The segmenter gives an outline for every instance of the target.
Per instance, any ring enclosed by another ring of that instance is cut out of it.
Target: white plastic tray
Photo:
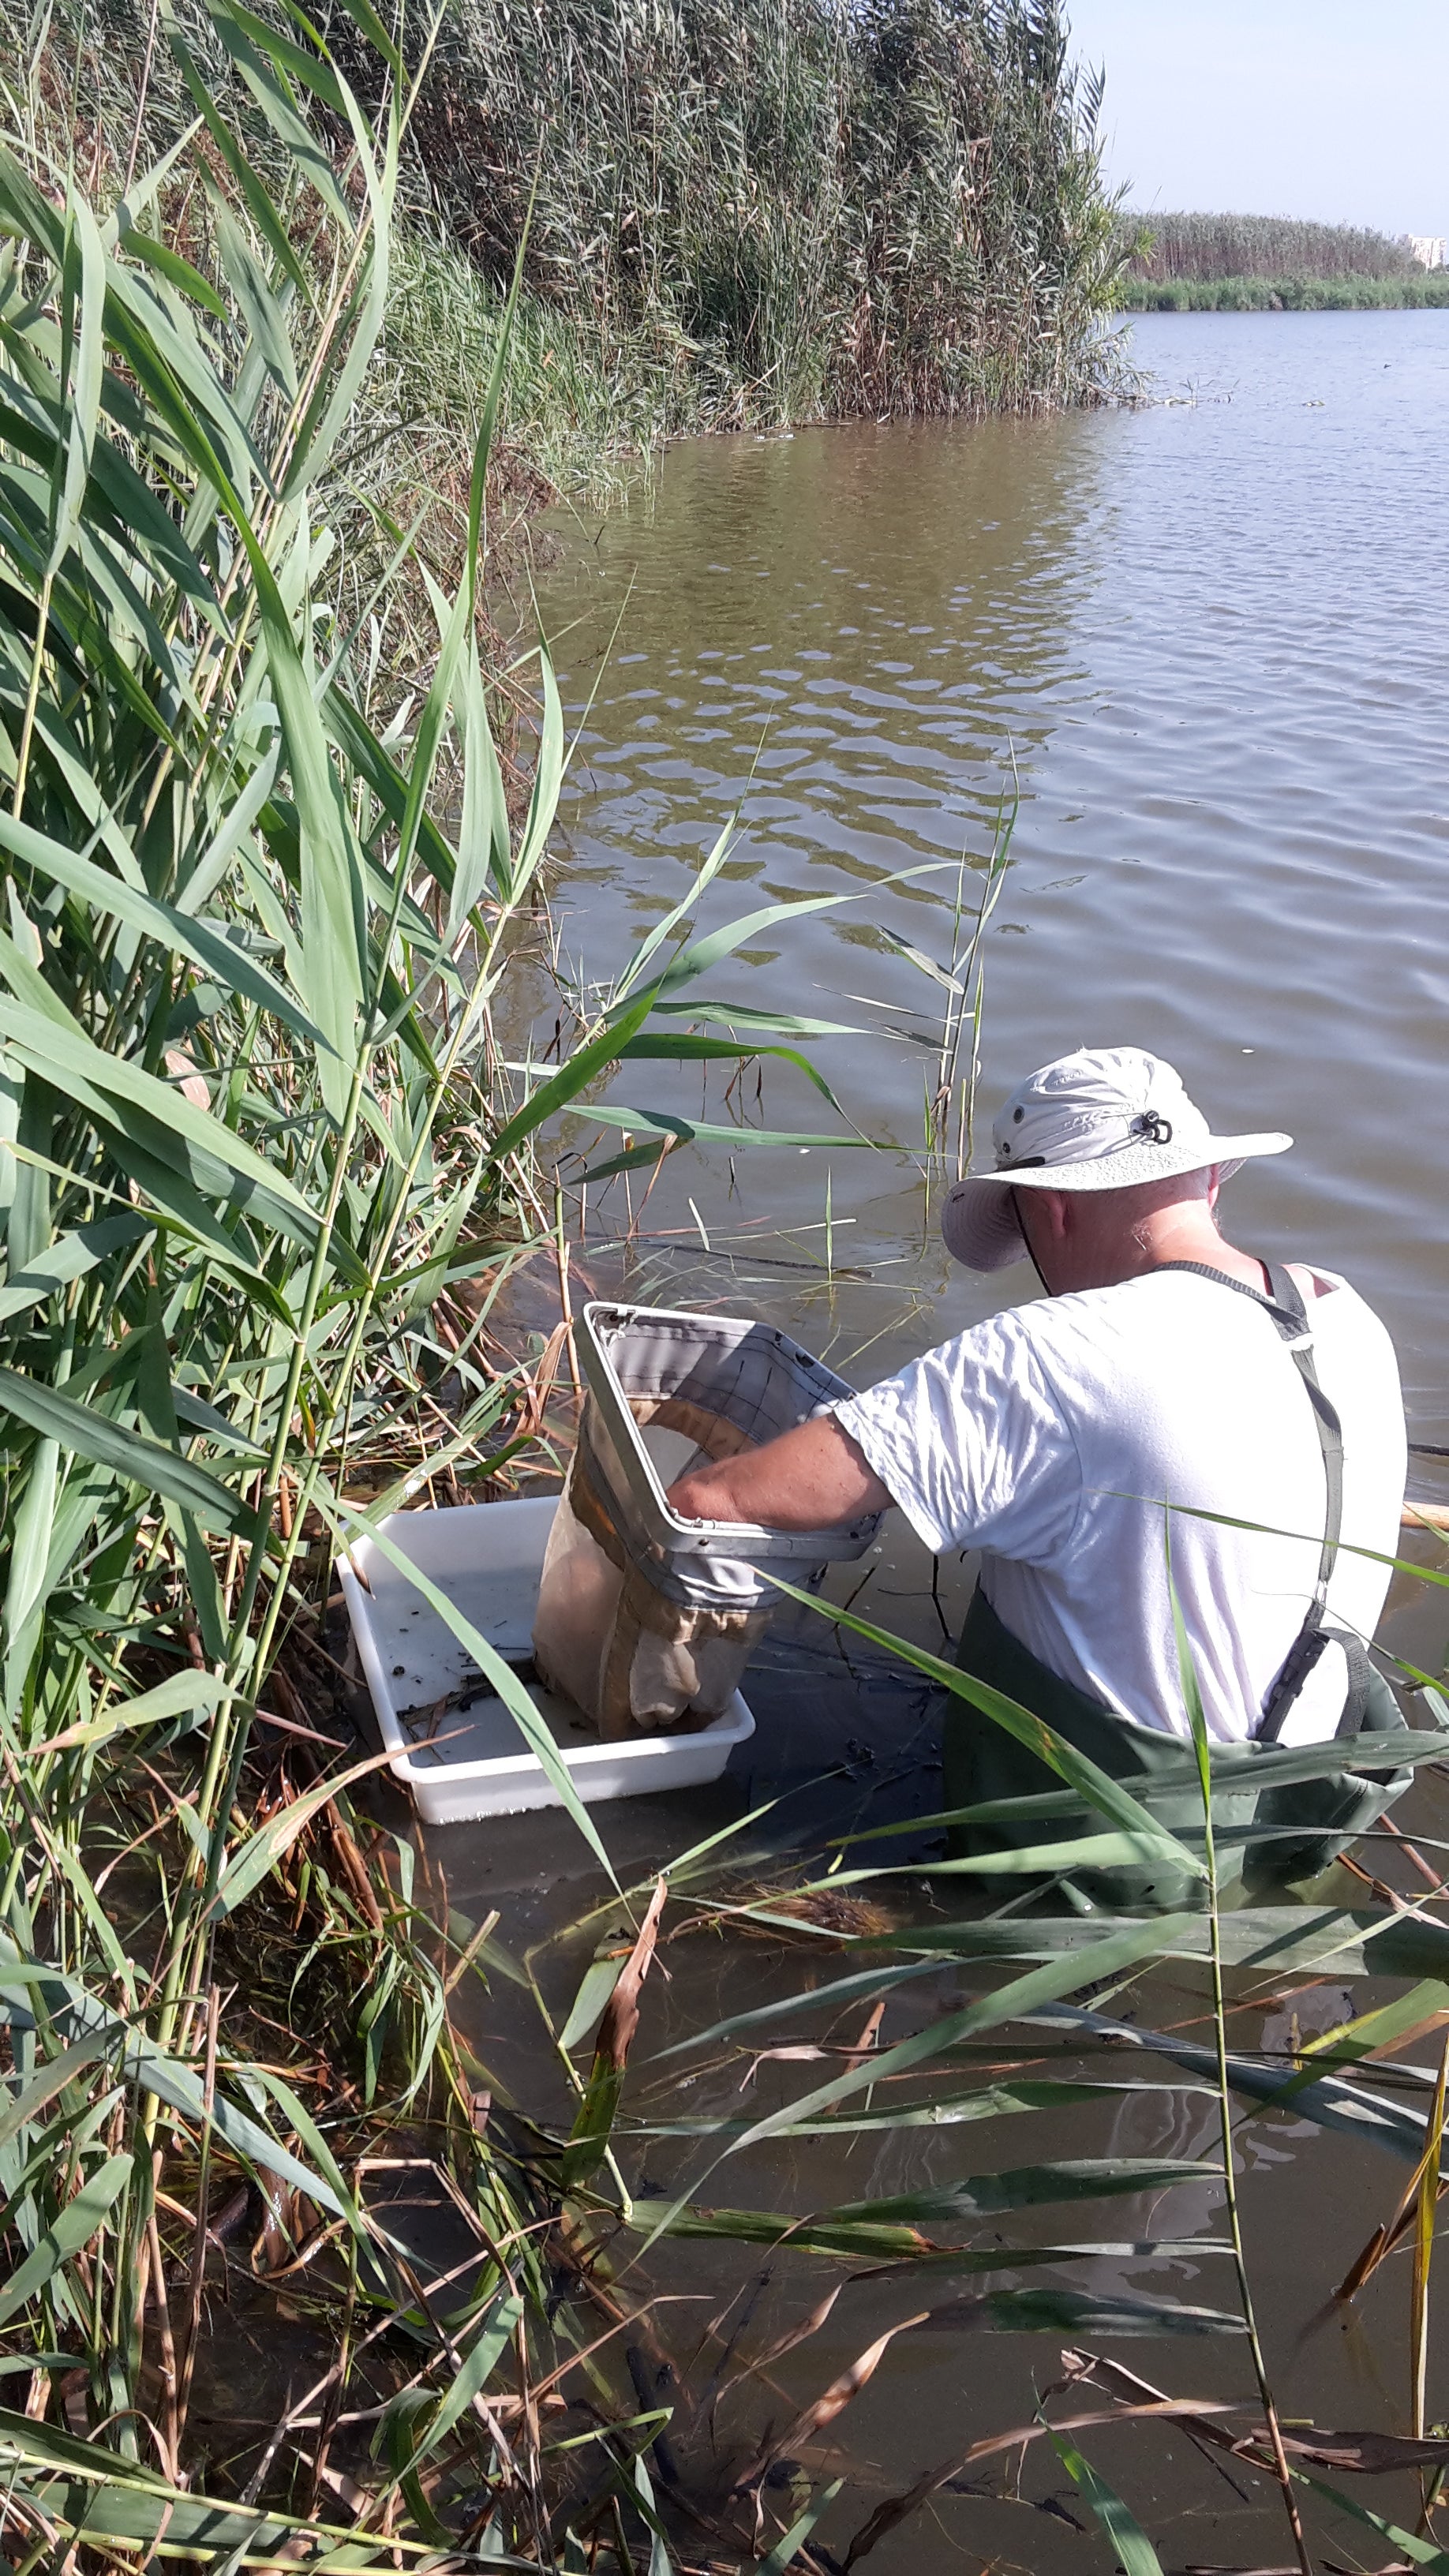
[[[367,1536],[340,1563],[341,1580],[354,1636],[393,1775],[407,1788],[424,1823],[446,1823],[558,1805],[558,1794],[502,1702],[480,1681],[473,1703],[435,1709],[478,1678],[472,1660],[442,1619]],[[554,1498],[545,1498],[394,1514],[381,1524],[391,1541],[437,1584],[504,1657],[526,1661]],[[551,1727],[582,1800],[593,1802],[700,1785],[719,1777],[734,1746],[754,1734],[754,1718],[738,1692],[722,1716],[696,1733],[602,1742],[570,1702],[532,1683],[528,1693]]]

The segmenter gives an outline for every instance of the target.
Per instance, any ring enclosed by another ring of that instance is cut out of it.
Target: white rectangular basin
[[[393,1776],[406,1788],[423,1823],[441,1824],[558,1805],[558,1791],[448,1624],[365,1534],[341,1561],[341,1581],[352,1629]],[[380,1525],[391,1542],[439,1587],[504,1658],[527,1661],[544,1552],[556,1502],[546,1497],[393,1514]],[[754,1718],[738,1692],[719,1718],[697,1732],[602,1741],[570,1702],[531,1682],[528,1694],[549,1725],[581,1799],[589,1803],[697,1786],[719,1777],[734,1746],[754,1734]]]

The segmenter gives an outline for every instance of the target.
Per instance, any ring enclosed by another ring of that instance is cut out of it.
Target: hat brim
[[[942,1208],[941,1233],[952,1258],[975,1270],[990,1273],[1025,1257],[1027,1248],[1018,1223],[1011,1193],[1014,1189],[1030,1187],[1093,1192],[1134,1187],[1217,1165],[1226,1179],[1248,1158],[1279,1153],[1290,1148],[1293,1139],[1280,1131],[1232,1137],[1199,1139],[1190,1147],[1157,1146],[1146,1140],[1088,1160],[973,1175],[953,1185]]]

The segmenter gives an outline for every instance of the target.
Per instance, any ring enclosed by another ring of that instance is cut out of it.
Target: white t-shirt
[[[1305,1385],[1270,1316],[1248,1296],[1203,1277],[1167,1269],[1100,1290],[1054,1297],[997,1315],[837,1408],[838,1416],[929,1549],[982,1549],[981,1587],[1006,1628],[1056,1675],[1148,1727],[1187,1734],[1164,1539],[1170,1523],[1172,1580],[1192,1652],[1210,1736],[1221,1743],[1250,1737],[1314,1593],[1325,1513],[1324,1462]],[[1300,1269],[1320,1382],[1342,1419],[1344,1454],[1342,1541],[1328,1593],[1329,1621],[1370,1639],[1386,1595],[1390,1570],[1348,1547],[1397,1552],[1407,1445],[1396,1362],[1387,1331],[1358,1295],[1334,1274]],[[1341,1648],[1328,1647],[1289,1714],[1279,1741],[1299,1744],[1332,1736],[1343,1709],[1347,1676]],[[1162,1509],[1164,1501],[1303,1536],[1273,1537]]]

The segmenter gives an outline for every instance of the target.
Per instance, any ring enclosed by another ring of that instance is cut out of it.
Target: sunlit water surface
[[[677,447],[628,511],[562,533],[562,560],[539,588],[580,744],[564,798],[567,841],[555,888],[566,948],[600,975],[675,901],[734,808],[744,808],[736,858],[702,910],[707,927],[774,897],[850,893],[850,904],[762,934],[709,978],[708,991],[852,1023],[929,1029],[941,994],[880,935],[888,927],[938,959],[948,945],[954,869],[902,891],[871,891],[887,873],[988,850],[994,806],[1016,767],[1022,800],[1011,877],[987,940],[984,1105],[1032,1065],[1077,1044],[1141,1043],[1172,1058],[1221,1130],[1288,1127],[1297,1150],[1233,1184],[1229,1213],[1241,1240],[1339,1266],[1381,1307],[1397,1339],[1416,1435],[1449,1443],[1449,1331],[1443,1262],[1449,1177],[1444,1028],[1449,986],[1449,453],[1449,313],[1144,317],[1133,338],[1162,398],[1145,407],[1027,421],[869,424]],[[817,1059],[858,1127],[896,1153],[735,1154],[733,1200],[724,1148],[693,1148],[660,1180],[651,1222],[717,1225],[821,1221],[829,1167],[838,1259],[905,1267],[955,1329],[997,1300],[919,1246],[923,1049],[876,1036],[822,1041]],[[779,1066],[767,1073],[762,1117],[771,1128],[823,1129],[816,1094]],[[697,1077],[634,1068],[607,1096],[688,1111],[701,1100]],[[848,1311],[853,1341],[891,1302],[882,1287]],[[622,1222],[619,1184],[601,1214]]]
[[[605,977],[687,888],[732,810],[743,808],[736,854],[699,915],[706,928],[774,900],[847,893],[848,905],[758,932],[699,989],[858,1027],[817,1050],[847,1117],[884,1152],[704,1143],[672,1157],[642,1213],[633,1267],[607,1245],[630,1221],[623,1182],[591,1191],[582,1285],[769,1313],[862,1383],[1027,1287],[1026,1273],[982,1285],[951,1269],[937,1241],[920,1150],[927,1048],[940,991],[884,935],[944,955],[962,851],[973,903],[999,797],[1020,781],[1012,871],[986,944],[985,1107],[1031,1065],[1077,1044],[1141,1043],[1169,1055],[1220,1128],[1288,1127],[1296,1151],[1233,1182],[1226,1212],[1238,1241],[1343,1269],[1382,1310],[1398,1343],[1415,1440],[1449,1445],[1444,1004],[1449,953],[1445,454],[1449,313],[1148,318],[1134,336],[1160,398],[1140,408],[1026,422],[865,425],[677,448],[627,510],[583,527],[559,516],[559,557],[538,588],[578,743],[551,893],[564,956]],[[814,1837],[934,1804],[930,1710],[866,1654],[853,1673],[804,1628],[774,1645],[748,1680],[761,1730],[719,1792],[616,1809],[603,1822],[622,1875],[639,1874],[763,1798],[786,1800],[748,1839],[762,1869]],[[1403,2258],[1344,2320],[1317,2314],[1371,2226],[1394,2208],[1408,2169],[1282,2113],[1243,2132],[1248,2232],[1271,2357],[1288,2410],[1329,2424],[1407,2427]],[[1215,2152],[1211,2103],[1142,2093],[1111,2109],[863,2138],[853,2150],[774,2146],[703,2181],[710,2155],[671,2143],[627,2151],[633,2185],[799,2212],[1052,2156]],[[848,2466],[852,2483],[822,2530],[837,2551],[876,2501],[1031,2411],[1064,2339],[964,2336],[961,2328],[902,2336],[837,2432],[807,2445],[776,2501]],[[1176,2564],[1275,2564],[1287,2554],[1261,2479],[1226,2480],[1178,2435],[1123,2430],[1087,2443]],[[1053,2457],[1034,2450],[1016,2503],[988,2502],[965,2475],[881,2545],[873,2565],[1077,2566],[1084,2509]],[[703,2323],[739,2293],[721,2334],[754,2352],[815,2304],[834,2269],[742,2248],[683,2247],[652,2276],[702,2304],[671,2312],[665,2337],[698,2392],[723,2365]],[[566,1824],[539,1818],[431,1837],[457,1904],[499,1907],[517,1945],[581,1914],[599,1891]],[[675,1947],[647,1996],[641,2051],[846,1964],[704,1934]],[[887,2324],[956,2294],[948,2274],[847,2288],[824,2329],[717,2419],[724,2454],[770,2413],[779,2427]],[[722,1078],[647,1063],[617,1073],[601,1100],[826,1134],[831,1115],[797,1072],[774,1063],[730,1105]],[[1012,2241],[1222,2236],[1212,2184],[1003,2220]],[[1019,2276],[1232,2308],[1230,2267],[1207,2253]],[[645,2068],[630,2085],[635,2115],[768,2108],[820,2069],[717,2067],[681,2097]],[[1174,2393],[1248,2394],[1244,2346],[1197,2339],[1123,2343],[1120,2357]],[[939,1643],[927,1566],[895,1533],[861,1607]],[[546,2067],[518,2000],[499,1991],[485,2039],[529,2100]],[[1401,1578],[1387,1631],[1403,1653],[1439,1660],[1446,1616]],[[1198,2018],[1203,1982],[1187,1968],[1152,1979],[1130,2005],[1146,2021]],[[882,2039],[899,2037],[958,1995],[952,1975],[889,2003]],[[1239,2045],[1287,2045],[1263,1985],[1233,2023]],[[540,1967],[563,2013],[598,1925]],[[1377,2480],[1364,2499],[1413,2523],[1415,2492]],[[1418,1829],[1447,1832],[1434,1786],[1414,1793]],[[1366,1983],[1320,2000],[1326,2022],[1371,2000]],[[599,1162],[620,1140],[581,1122],[568,1133]],[[1437,2329],[1428,2414],[1449,2414]],[[953,864],[904,888],[881,881],[932,860]],[[1417,1489],[1444,1494],[1442,1470],[1420,1455]],[[967,1577],[946,1568],[945,1613],[956,1616]],[[688,2467],[696,2497],[709,2486],[708,2441]]]

